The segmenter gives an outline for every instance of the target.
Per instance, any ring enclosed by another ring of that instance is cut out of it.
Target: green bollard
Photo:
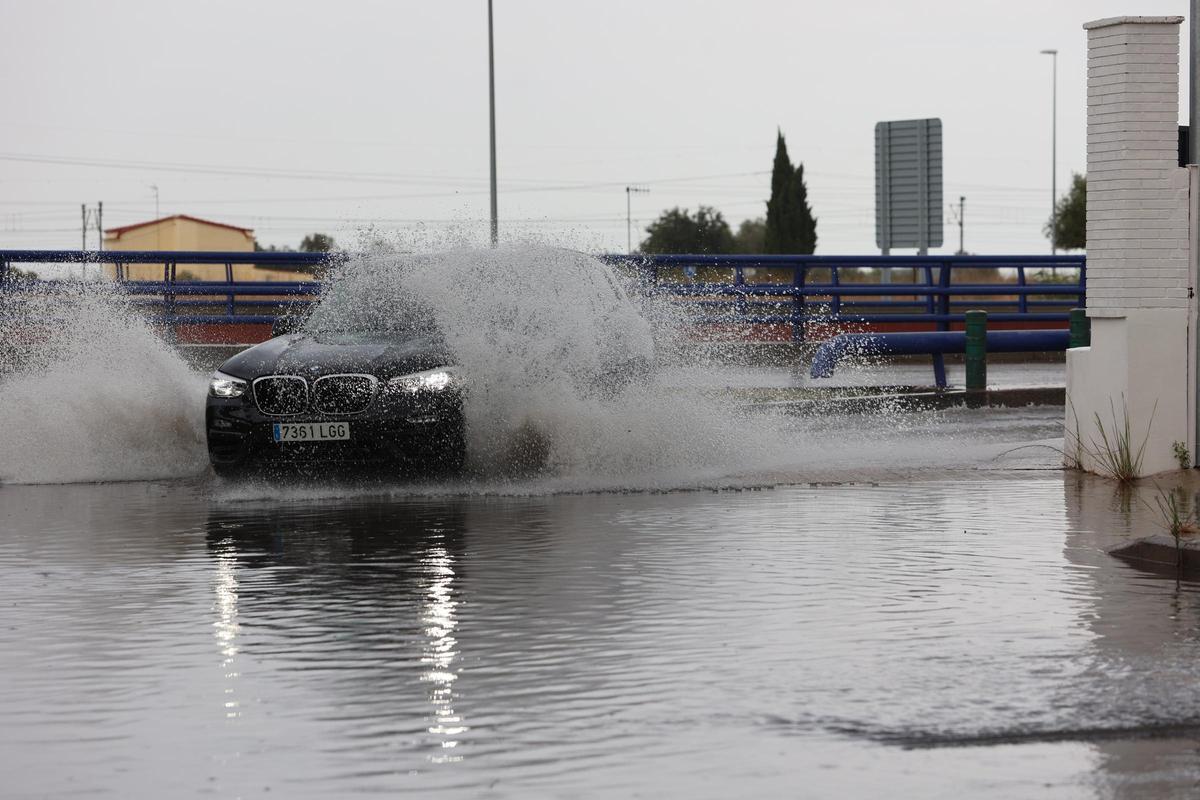
[[[1069,348],[1090,347],[1090,321],[1086,314],[1086,308],[1075,308],[1069,312]]]
[[[965,333],[966,337],[965,352],[966,390],[971,391],[980,391],[986,389],[987,375],[986,355],[987,349],[987,311],[974,310],[965,312]]]

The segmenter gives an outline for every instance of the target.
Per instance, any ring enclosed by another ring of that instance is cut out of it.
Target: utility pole
[[[103,228],[102,218],[103,210],[103,205],[102,201],[98,201],[97,207],[96,224],[98,240],[99,241],[98,250],[103,251],[104,247]]]
[[[488,0],[488,50],[490,149],[490,176],[491,246],[496,247],[498,243],[498,215],[495,118],[494,64],[493,19],[492,0]]]
[[[960,243],[958,255],[964,255],[966,254],[964,246],[964,225],[965,203],[965,196],[960,196],[960,200],[958,218],[958,223],[960,235]]]
[[[1051,249],[1052,255],[1057,255],[1057,203],[1056,180],[1056,123],[1057,119],[1056,106],[1057,80],[1057,57],[1058,51],[1053,49],[1040,50],[1040,54],[1052,56],[1052,173],[1051,188],[1052,194],[1051,217]],[[1052,264],[1052,274],[1055,271]]]
[[[81,250],[86,250],[87,226],[88,217],[86,204],[81,204]]]
[[[1188,163],[1193,164],[1200,164],[1200,102],[1198,102],[1197,93],[1200,89],[1197,82],[1200,57],[1200,20],[1196,19],[1200,11],[1200,0],[1191,0],[1189,22],[1190,28],[1189,81],[1189,144]]]
[[[625,190],[627,197],[627,252],[632,255],[631,216],[631,203],[630,199],[632,193],[648,193],[649,189],[640,187],[630,186],[626,186]]]

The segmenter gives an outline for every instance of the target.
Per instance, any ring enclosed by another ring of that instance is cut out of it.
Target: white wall
[[[1087,305],[1092,324],[1092,346],[1067,353],[1067,450],[1077,430],[1086,447],[1101,441],[1096,415],[1110,437],[1129,414],[1134,448],[1145,442],[1143,472],[1152,473],[1177,467],[1171,445],[1179,440],[1195,451],[1189,410],[1194,383],[1189,328],[1191,300],[1189,171],[1178,166],[1179,24],[1183,17],[1119,17],[1088,23],[1088,110]],[[1095,470],[1098,465],[1084,453],[1084,467]]]

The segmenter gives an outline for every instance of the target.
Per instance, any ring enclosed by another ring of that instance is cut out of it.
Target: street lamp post
[[[1053,256],[1057,254],[1057,215],[1056,204],[1057,200],[1056,185],[1056,119],[1057,57],[1058,51],[1054,49],[1045,49],[1039,53],[1052,56],[1052,159],[1051,182],[1051,250]]]
[[[488,58],[489,80],[489,112],[490,134],[490,210],[491,214],[490,235],[491,244],[494,248],[498,243],[498,212],[497,189],[496,148],[495,117],[494,64],[493,43],[493,23],[492,0],[488,0]]]

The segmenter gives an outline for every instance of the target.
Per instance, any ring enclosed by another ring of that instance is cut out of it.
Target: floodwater
[[[650,301],[634,309],[586,256],[543,248],[506,248],[348,262],[342,284],[373,299],[384,288],[425,298],[472,382],[466,404],[470,473],[454,482],[230,484],[210,476],[204,445],[205,381],[117,294],[93,284],[16,299],[0,317],[0,402],[14,422],[0,427],[0,797],[339,797],[380,793],[430,797],[969,797],[1192,798],[1200,787],[1200,596],[1195,585],[1140,572],[1105,555],[1109,545],[1156,529],[1152,485],[1124,499],[1107,483],[1061,472],[1063,408],[953,409],[912,413],[882,397],[855,415],[834,401],[783,402],[811,386],[799,364],[778,370],[711,366],[669,358],[686,326]],[[609,397],[580,380],[610,359],[651,347],[668,369]],[[1019,384],[1058,380],[1061,364],[1016,373]],[[845,385],[877,385],[877,371],[846,369]],[[895,373],[926,384],[927,365]],[[40,323],[68,308],[70,325]]]
[[[381,792],[431,797],[1193,797],[1200,777],[1200,596],[1195,585],[1144,574],[1105,555],[1104,548],[1154,523],[1144,499],[1122,499],[1108,484],[1025,463],[985,460],[951,478],[945,470],[912,471],[904,477],[735,490],[506,496],[495,493],[442,494],[438,487],[230,487],[214,480],[0,487],[0,751],[5,797],[111,796],[329,797]]]

